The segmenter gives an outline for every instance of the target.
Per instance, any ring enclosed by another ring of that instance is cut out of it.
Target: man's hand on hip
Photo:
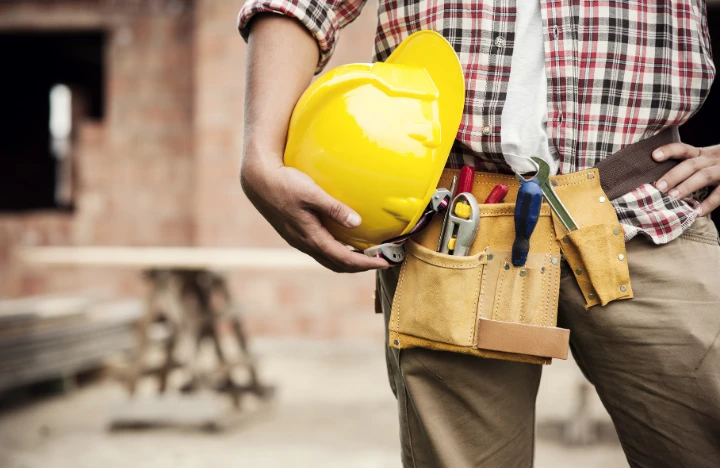
[[[682,143],[672,143],[656,149],[653,153],[653,158],[657,161],[664,161],[670,159],[679,159],[683,161],[663,176],[656,184],[657,189],[677,199],[682,199],[694,192],[708,186],[716,186],[710,194],[699,206],[698,211],[701,215],[710,213],[720,205],[720,160],[720,145],[710,147],[698,148]]]
[[[335,272],[355,272],[388,268],[389,264],[384,259],[371,257],[353,251],[333,238],[320,221],[321,215],[349,228],[358,227],[361,222],[360,216],[344,204],[333,198],[324,191],[307,175],[293,168],[281,166],[270,169],[250,168],[244,166],[241,175],[241,182],[243,189],[253,204],[275,229],[290,245],[311,256],[322,265]]]

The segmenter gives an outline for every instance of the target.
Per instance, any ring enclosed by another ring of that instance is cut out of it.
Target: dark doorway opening
[[[102,119],[105,111],[104,92],[104,63],[105,33],[98,31],[93,32],[19,33],[0,33],[0,54],[3,64],[0,76],[0,163],[0,212],[23,212],[37,210],[71,210],[73,205],[73,124],[79,118]]]
[[[694,146],[702,147],[720,144],[720,79],[717,75],[720,75],[720,6],[707,5],[708,21],[713,57],[717,72],[715,80],[708,97],[703,106],[691,120],[681,127],[680,132],[683,141]],[[716,225],[720,228],[720,208],[714,211],[712,215]]]

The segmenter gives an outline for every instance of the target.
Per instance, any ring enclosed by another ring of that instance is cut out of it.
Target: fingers
[[[699,149],[684,143],[676,142],[678,143],[673,143],[662,146],[654,150],[652,154],[653,158],[657,161],[663,161],[669,159],[688,159],[698,157],[701,151]]]
[[[711,185],[714,185],[715,181],[720,180],[720,167],[715,166],[701,167],[689,177],[680,183],[674,188],[669,190],[668,194],[672,197],[679,199],[682,199],[699,190]]]
[[[327,230],[320,226],[305,243],[307,249],[307,253],[324,266],[336,272],[359,272],[374,269],[387,269],[391,265],[385,260],[378,257],[369,257],[361,253],[354,252],[333,238]]]
[[[309,194],[308,201],[314,209],[330,218],[339,224],[348,228],[354,228],[359,227],[362,221],[360,216],[354,211],[346,205],[335,199],[318,187]]]
[[[716,187],[700,205],[697,210],[699,215],[702,215],[711,212],[720,206],[720,187]]]
[[[669,171],[660,179],[656,182],[656,188],[662,192],[666,192],[671,196],[677,198],[683,198],[691,193],[714,183],[720,176],[720,167],[713,165],[712,161],[704,157],[692,158],[694,159],[685,160]]]
[[[671,159],[686,159],[658,180],[655,185],[657,189],[663,192],[669,192],[682,181],[686,179],[696,172],[700,153],[699,149],[683,143],[678,142],[665,145],[660,147],[653,151],[652,155],[655,160],[659,162]]]
[[[306,175],[292,168],[282,167],[276,171],[273,184],[268,184],[266,190],[256,197],[255,205],[281,236],[293,247],[311,256],[322,265],[336,272],[355,272],[389,268],[388,262],[381,258],[372,258],[360,253],[354,252],[335,239],[321,223],[318,213],[326,216],[343,226],[350,228],[358,227],[361,223],[361,217],[346,205],[333,198],[318,186]]]

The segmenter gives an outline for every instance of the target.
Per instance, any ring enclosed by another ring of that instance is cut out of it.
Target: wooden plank
[[[14,387],[39,381],[71,375],[100,366],[110,356],[130,350],[136,345],[137,337],[134,325],[144,312],[144,302],[134,300],[103,302],[91,297],[75,296],[60,297],[46,296],[0,301],[0,391]]]
[[[65,316],[71,316],[85,311],[88,306],[99,299],[98,297],[86,294],[79,296],[36,296],[12,299],[6,299],[0,300],[0,323],[4,324],[3,320],[18,320],[18,321],[30,319],[35,320],[53,318],[61,318]]]
[[[321,266],[310,257],[296,250],[283,248],[272,249],[248,248],[165,247],[164,247],[27,247],[14,250],[14,257],[20,262],[31,265],[49,265],[115,267],[123,268],[193,270],[207,269],[236,270],[324,270]]]

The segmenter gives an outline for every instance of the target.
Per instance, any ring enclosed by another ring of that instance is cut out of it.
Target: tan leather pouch
[[[397,348],[420,347],[530,363],[549,364],[553,358],[567,359],[570,331],[556,327],[560,277],[561,250],[572,269],[589,306],[632,297],[623,234],[612,206],[600,187],[597,169],[551,178],[554,189],[581,228],[568,233],[546,203],[542,205],[537,225],[531,237],[527,264],[520,268],[511,264],[511,250],[514,239],[514,203],[520,183],[512,176],[477,172],[472,193],[482,203],[494,186],[501,183],[510,187],[504,204],[480,205],[481,218],[477,236],[468,256],[461,257],[442,254],[436,251],[443,217],[435,217],[427,228],[414,236],[406,243],[406,259],[402,266],[389,320],[389,346]],[[458,171],[445,170],[438,186],[447,188]]]
[[[514,239],[514,204],[518,183],[508,175],[478,174],[472,194],[481,202],[497,183],[514,184],[514,190],[507,198],[508,203],[480,206],[481,217],[478,234],[468,256],[461,257],[442,254],[436,251],[442,218],[438,217],[423,231],[406,243],[406,259],[402,266],[391,312],[389,327],[389,345],[396,348],[421,347],[531,363],[548,364],[553,357],[567,359],[569,331],[556,328],[560,272],[560,252],[549,207],[544,205],[531,239],[528,260],[524,267],[514,267],[511,263],[511,250]],[[447,170],[439,185],[447,187],[454,173]]]

